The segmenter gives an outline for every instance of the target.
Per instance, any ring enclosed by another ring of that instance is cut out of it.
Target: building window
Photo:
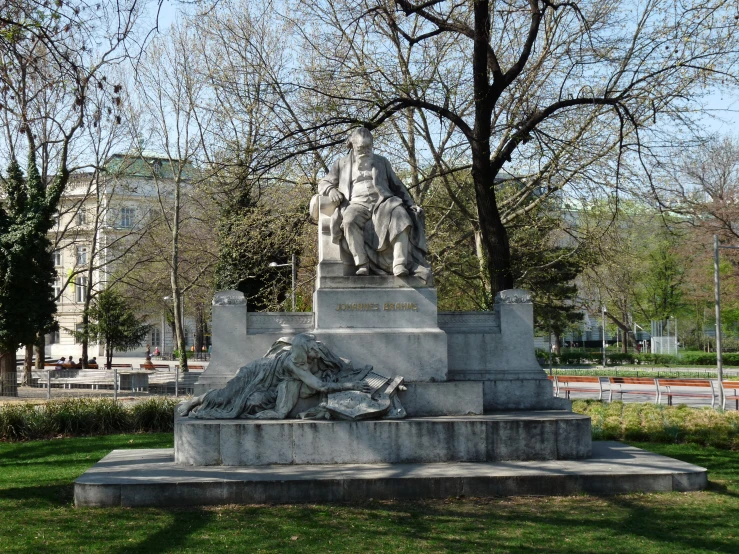
[[[76,249],[76,265],[87,265],[87,246],[78,246]]]
[[[80,209],[77,213],[76,219],[77,221],[77,225],[86,225],[87,223],[87,215],[86,211],[82,208],[80,208]]]
[[[156,347],[162,347],[161,340],[161,330],[157,327],[153,327],[151,333],[150,342],[151,346]]]
[[[86,294],[87,284],[87,277],[77,277],[75,280],[75,302],[80,303],[84,303]]]
[[[54,298],[59,300],[56,301],[61,301],[61,296],[60,298],[61,290],[61,279],[57,278],[54,282],[53,286],[53,290]]]
[[[134,216],[135,212],[134,208],[121,208],[121,228],[132,228],[134,225]]]
[[[75,325],[75,329],[76,333],[82,333],[84,330],[84,326],[82,323],[78,323]],[[75,334],[74,337],[74,343],[76,344],[80,344],[81,342],[77,339],[77,334]]]
[[[52,255],[54,266],[57,267],[62,266],[62,251],[58,249],[53,251]]]
[[[49,345],[50,344],[59,344],[60,338],[60,334],[59,330],[53,330],[55,331],[51,331],[47,337]]]

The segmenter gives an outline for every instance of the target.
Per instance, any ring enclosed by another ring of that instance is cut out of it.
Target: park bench
[[[722,381],[720,384],[724,394],[724,400],[723,409],[726,409],[727,402],[730,400],[734,400],[736,404],[735,403],[735,408],[739,411],[739,381]]]
[[[586,393],[584,392],[594,393],[598,392],[598,399],[602,400],[604,391],[602,385],[601,377],[583,376],[557,375],[555,383],[558,397],[560,392],[565,392],[566,398],[570,398],[570,393],[575,392]]]
[[[613,400],[614,391],[620,395],[619,399],[622,400],[624,394],[635,394],[639,395],[654,394],[654,401],[658,404],[659,396],[659,391],[657,386],[656,379],[643,377],[609,377],[609,403]]]
[[[672,405],[672,400],[674,397],[685,398],[710,398],[712,408],[715,404],[715,397],[713,380],[707,379],[656,379],[658,391],[658,399],[657,403],[661,403],[662,396],[666,396],[668,401],[668,405]],[[701,389],[699,391],[687,389]]]
[[[114,368],[126,370],[133,370],[133,365],[131,364],[111,364],[110,370],[111,369],[112,370]]]
[[[170,372],[173,370],[169,364],[161,364],[143,363],[139,365],[139,369],[142,370],[160,372]]]

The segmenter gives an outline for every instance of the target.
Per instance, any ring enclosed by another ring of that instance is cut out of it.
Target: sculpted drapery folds
[[[227,419],[244,418],[267,419],[285,419],[301,398],[307,398],[319,394],[323,396],[333,392],[350,391],[371,392],[372,387],[360,380],[369,367],[355,369],[351,363],[336,356],[311,334],[299,334],[292,338],[282,338],[275,342],[270,350],[265,356],[242,367],[223,389],[214,389],[178,406],[178,414],[200,419]]]
[[[334,242],[340,244],[343,250],[350,255],[356,268],[356,275],[383,274],[393,274],[397,276],[415,275],[428,283],[431,278],[431,269],[425,258],[427,251],[423,211],[415,202],[402,182],[397,176],[386,158],[373,153],[373,141],[371,133],[365,127],[352,131],[347,145],[350,149],[350,153],[335,162],[328,173],[318,184],[319,193],[329,198],[337,207],[331,218],[331,234]]]

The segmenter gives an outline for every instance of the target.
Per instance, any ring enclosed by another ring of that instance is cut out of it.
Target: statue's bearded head
[[[350,136],[349,143],[354,152],[354,153],[357,158],[370,157],[373,152],[373,141],[372,136],[369,130],[363,127],[354,130]]]

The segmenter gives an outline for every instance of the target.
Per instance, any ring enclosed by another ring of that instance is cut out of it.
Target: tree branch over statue
[[[672,0],[665,0],[634,8],[625,2],[552,2],[544,0],[517,0],[504,6],[484,0],[466,4],[408,0],[376,1],[357,6],[326,0],[304,6],[286,18],[312,21],[320,30],[317,36],[303,35],[303,46],[313,62],[305,74],[290,81],[291,88],[306,97],[305,115],[316,119],[301,129],[311,129],[312,145],[299,138],[306,133],[290,126],[282,135],[282,147],[294,142],[300,153],[339,144],[339,136],[357,125],[379,132],[382,125],[407,119],[409,135],[425,125],[421,113],[436,116],[432,134],[441,137],[452,128],[458,144],[449,154],[470,164],[481,242],[491,293],[513,287],[508,227],[543,200],[565,190],[579,197],[597,197],[605,189],[623,187],[622,173],[638,169],[649,173],[664,141],[689,140],[696,128],[703,88],[738,82],[734,69],[739,61],[739,38],[731,9],[720,0],[689,7]],[[505,171],[516,174],[522,184],[520,194],[507,197],[505,206],[500,205],[496,185]],[[387,51],[399,52],[398,58],[388,59]]]

